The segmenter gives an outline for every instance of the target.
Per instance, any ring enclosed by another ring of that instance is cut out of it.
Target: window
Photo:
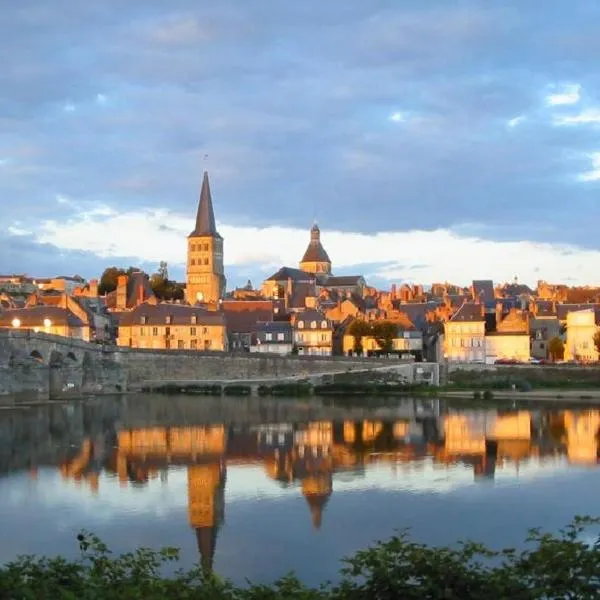
[[[297,334],[297,340],[298,342],[302,342],[304,341],[304,337],[302,333],[298,333],[300,334]]]
[[[142,327],[141,326],[139,335],[143,337],[144,335],[145,337],[145,329],[146,328]]]
[[[316,329],[317,325],[316,321],[312,321],[311,323],[311,327],[312,329]]]
[[[184,340],[178,340],[178,349],[184,349],[185,347]]]
[[[208,251],[209,249],[209,245],[208,243],[204,243],[203,248],[204,251]]]
[[[278,333],[277,336],[277,340],[279,341],[283,341],[285,337],[284,334],[285,333]]]
[[[190,336],[196,336],[196,327],[191,327],[190,330]]]
[[[157,327],[153,327],[152,331],[152,335],[154,336],[158,336],[158,329]]]
[[[207,327],[203,327],[203,329],[202,333],[206,335],[207,333],[208,335],[208,329]]]
[[[328,326],[327,321],[323,320],[321,324],[321,328],[326,329]]]
[[[143,315],[145,316],[141,316],[141,324],[143,325],[147,323],[147,316]]]
[[[190,344],[190,348],[193,349],[197,349],[197,340],[191,340]]]
[[[265,336],[265,340],[268,341],[272,341],[273,338],[272,333],[266,333]]]
[[[172,322],[172,317],[171,315],[167,315],[165,321],[167,325],[170,325]]]
[[[298,328],[300,329],[304,328],[304,321],[298,321]]]
[[[195,325],[197,322],[197,317],[194,313],[191,317],[191,323]]]
[[[194,266],[196,262],[195,259],[191,259],[191,265]]]
[[[328,338],[327,334],[323,333],[322,335],[321,333],[321,340],[322,342],[326,342]]]
[[[204,258],[203,263],[204,265],[208,265],[209,264],[209,260],[208,258]]]

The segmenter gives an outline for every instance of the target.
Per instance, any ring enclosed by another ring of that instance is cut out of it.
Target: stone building
[[[486,335],[486,362],[493,362],[497,360],[515,360],[521,362],[527,362],[530,357],[530,347],[529,318],[528,314],[513,307],[506,315],[502,315],[502,305],[499,301],[496,310],[496,322],[495,329]]]
[[[333,328],[331,323],[323,314],[316,310],[312,309],[308,309],[295,314],[292,323],[294,331],[294,343],[300,355],[331,355],[333,347]]]
[[[567,360],[575,360],[587,362],[598,360],[598,352],[595,346],[594,339],[595,334],[599,331],[600,317],[600,310],[593,308],[585,309],[568,312],[566,319],[566,325],[567,331],[564,358]]]
[[[202,307],[166,303],[155,305],[145,303],[120,316],[118,336],[118,345],[136,348],[140,348],[218,351],[226,351],[228,347],[225,315],[221,312],[208,310]]]
[[[90,324],[85,322],[70,310],[59,306],[40,305],[27,308],[3,310],[0,314],[0,328],[28,330],[89,341],[92,337]]]
[[[484,306],[478,303],[470,302],[465,302],[445,325],[444,350],[444,355],[448,360],[463,362],[485,362],[485,329]]]
[[[222,236],[217,232],[208,176],[206,170],[204,173],[197,214],[195,229],[188,235],[186,289],[186,299],[189,304],[203,303],[215,305],[225,294],[226,283],[223,254],[224,249]]]
[[[309,244],[300,262],[299,266],[302,271],[319,275],[330,275],[332,265],[331,261],[320,240],[320,230],[316,222],[311,228]]]

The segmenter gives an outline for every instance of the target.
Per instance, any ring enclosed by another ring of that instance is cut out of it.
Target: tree
[[[388,321],[377,321],[373,323],[372,330],[372,334],[381,350],[385,353],[390,353],[393,349],[393,341],[396,337],[398,328],[395,324]]]
[[[600,355],[600,330],[597,330],[593,336],[593,340],[595,348],[599,355]]]
[[[126,275],[130,278],[133,273],[142,271],[139,268],[130,266],[127,270],[113,266],[105,269],[101,276],[98,288],[98,294],[103,295],[115,291],[117,287],[117,280],[120,275]],[[145,274],[144,272],[145,277],[149,277]]]
[[[551,358],[554,361],[558,360],[562,360],[564,353],[564,344],[560,337],[556,336],[551,339],[548,346],[548,350]]]
[[[353,349],[354,353],[359,355],[363,353],[362,338],[371,335],[371,325],[365,321],[360,319],[356,319],[349,325],[348,332],[353,338]]]
[[[168,269],[166,261],[161,261],[158,268],[157,272],[150,277],[150,284],[154,293],[159,300],[183,300],[184,296],[184,289],[182,285],[168,279]]]

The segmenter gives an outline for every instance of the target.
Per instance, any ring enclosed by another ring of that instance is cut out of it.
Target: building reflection
[[[260,465],[273,484],[298,490],[306,500],[313,527],[318,530],[322,525],[335,488],[336,477],[355,479],[364,477],[366,469],[377,464],[389,465],[394,469],[419,470],[429,461],[436,469],[459,465],[471,469],[476,482],[493,480],[499,469],[510,469],[517,474],[522,463],[534,459],[538,462],[564,456],[571,464],[598,464],[598,434],[600,427],[600,410],[573,411],[458,411],[448,410],[440,414],[425,414],[408,419],[319,420],[315,421],[227,427],[223,424],[191,427],[155,427],[120,430],[111,438],[85,438],[78,450],[60,462],[61,476],[98,491],[100,472],[112,473],[123,486],[144,486],[154,479],[167,480],[169,466],[183,466],[187,469],[188,515],[190,527],[194,529],[202,565],[207,569],[212,569],[218,533],[225,520],[225,491],[228,467],[243,465]]]

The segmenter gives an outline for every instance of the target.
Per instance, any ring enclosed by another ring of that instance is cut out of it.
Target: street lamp
[[[49,318],[45,318],[43,322],[45,328],[48,329],[51,327],[52,323],[52,322]]]
[[[14,318],[11,323],[13,328],[19,328],[21,324],[21,322],[19,318]]]

